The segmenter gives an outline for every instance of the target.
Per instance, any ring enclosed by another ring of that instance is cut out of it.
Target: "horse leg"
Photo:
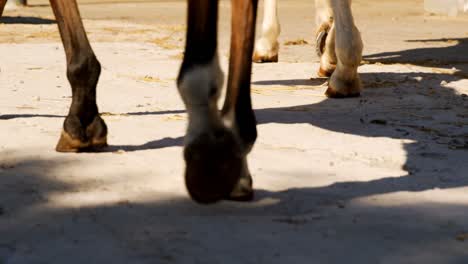
[[[359,75],[357,70],[362,58],[362,52],[363,46],[360,34],[354,23],[351,8],[351,0],[325,0],[327,5],[332,8],[333,18],[333,24],[331,28],[330,35],[336,38],[330,40],[326,48],[330,48],[334,41],[336,60],[336,68],[330,78],[328,88],[326,92],[326,96],[337,98],[359,96],[362,89]],[[322,62],[321,69],[327,70],[327,62],[325,58]]]
[[[6,4],[7,0],[0,0],[0,17],[2,16],[4,9],[4,8]]]
[[[253,198],[252,180],[248,169],[246,157],[254,145],[257,135],[255,115],[252,108],[250,88],[252,62],[251,55],[254,49],[255,25],[257,10],[257,0],[234,0],[232,3],[232,30],[230,55],[229,74],[226,97],[222,112],[224,123],[233,130],[238,137],[242,153],[242,169],[239,181],[230,196],[231,199],[238,200],[249,200]]]
[[[243,180],[246,170],[246,162],[245,158],[248,151],[245,147],[243,134],[247,131],[244,126],[235,126],[239,129],[233,129],[233,124],[223,116],[234,117],[231,113],[231,108],[238,105],[236,98],[238,89],[230,89],[224,113],[222,116],[217,106],[223,82],[223,74],[220,68],[217,53],[217,21],[218,5],[211,0],[188,0],[188,23],[185,52],[184,58],[178,78],[178,88],[187,110],[189,119],[185,143],[184,156],[186,163],[185,182],[190,195],[195,201],[203,203],[211,203],[223,199],[246,199],[252,197],[251,186],[248,193],[244,196],[232,197],[233,191]],[[245,44],[238,44],[243,39],[234,39],[232,45],[243,50],[231,55],[230,70],[234,77],[230,77],[230,87],[237,87],[242,84],[236,79],[239,73],[245,74],[245,69],[236,68],[239,62],[251,62],[253,47],[253,34],[248,48],[244,49]],[[255,12],[251,5],[243,5],[244,9],[240,10],[237,0],[233,4],[233,8],[238,14],[242,11]],[[233,23],[240,20],[241,25],[247,23],[239,17],[233,17]],[[242,94],[249,94],[247,82],[246,89]],[[251,80],[249,75],[244,81]],[[250,64],[247,71],[250,76]],[[245,19],[251,20],[254,18],[250,17]],[[241,72],[235,74],[236,70]]]
[[[321,0],[315,0],[316,8],[316,26],[317,24],[316,41],[317,39],[316,45],[317,55],[320,56],[320,67],[318,72],[318,76],[323,77],[330,77],[336,69],[337,59],[335,51],[335,28],[333,22],[333,12],[330,6],[327,1]]]
[[[186,162],[185,181],[190,196],[196,201],[202,203],[211,203],[227,197],[234,187],[239,178],[240,169],[242,159],[235,136],[229,129],[224,126],[217,104],[223,84],[223,74],[219,64],[217,52],[217,26],[218,2],[210,0],[189,0],[186,42],[184,57],[177,83],[179,92],[188,112],[188,125],[185,140],[184,157]]]
[[[60,152],[74,152],[92,150],[107,146],[107,129],[106,125],[99,115],[98,108],[96,102],[96,87],[101,69],[100,65],[88,41],[79,12],[76,0],[50,0],[58,25],[66,55],[67,65],[67,77],[71,86],[72,92],[72,101],[69,112],[64,122],[62,134],[55,149]]]
[[[258,63],[267,62],[278,62],[278,58],[279,48],[278,38],[280,33],[280,26],[278,18],[277,5],[277,0],[265,0],[264,7],[264,13],[262,25],[262,29],[261,36],[256,42],[255,47],[255,51],[253,57],[253,61]]]

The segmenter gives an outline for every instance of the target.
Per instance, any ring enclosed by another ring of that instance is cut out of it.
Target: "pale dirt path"
[[[395,263],[468,264],[468,242],[461,241],[468,232],[468,98],[468,35],[466,18],[448,19],[422,15],[419,2],[410,5],[403,1],[381,1],[375,6],[356,0],[357,18],[366,43],[365,65],[360,68],[366,89],[361,99],[331,100],[324,98],[324,80],[312,78],[318,66],[312,45],[283,46],[280,64],[255,65],[253,77],[253,97],[259,123],[259,138],[249,160],[257,192],[256,201],[246,204],[225,202],[209,207],[195,205],[187,197],[183,182],[182,141],[186,118],[174,84],[183,41],[183,4],[148,1],[147,5],[132,3],[83,5],[82,9],[94,48],[104,67],[98,90],[100,107],[109,126],[111,146],[106,154],[58,154],[53,151],[70,98],[70,93],[64,72],[64,55],[53,24],[25,25],[12,18],[11,23],[0,25],[0,160],[0,263],[327,263]],[[304,1],[282,2],[283,41],[304,38],[311,43],[313,27],[299,21],[313,22],[312,6]],[[227,24],[224,20],[221,41],[221,57],[225,68]],[[47,7],[36,7],[19,12],[47,17]],[[168,19],[158,23],[147,15],[153,7]],[[451,38],[437,41],[406,41]],[[105,20],[98,18],[106,10]],[[7,13],[11,18],[19,13]]]

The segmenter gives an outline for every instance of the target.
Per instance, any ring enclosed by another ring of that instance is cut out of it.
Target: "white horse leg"
[[[208,0],[188,0],[188,8],[187,35],[184,56],[177,83],[179,92],[187,109],[188,117],[188,126],[185,141],[184,156],[186,164],[185,177],[186,186],[192,198],[201,203],[212,203],[222,199],[240,200],[244,201],[253,199],[252,179],[248,170],[246,158],[254,143],[257,135],[255,115],[252,109],[250,94],[251,73],[253,46],[255,34],[255,25],[257,0],[237,0],[232,2],[232,19],[231,46],[228,83],[223,111],[219,111],[217,103],[223,86],[223,78],[217,54],[217,31],[218,1]]]
[[[316,35],[317,39],[316,47],[320,56],[320,66],[318,74],[321,77],[330,77],[336,69],[337,60],[335,50],[335,30],[333,22],[333,11],[330,6],[328,1],[324,0],[316,0],[316,19],[317,31]]]
[[[278,39],[280,32],[280,26],[278,18],[277,7],[277,0],[265,0],[264,7],[264,13],[262,26],[261,37],[256,41],[254,54],[253,57],[253,61],[258,63],[265,62],[277,62],[278,60],[279,46]]]
[[[351,8],[351,0],[326,0],[326,3],[331,7],[333,14],[333,24],[330,33],[335,36],[334,45],[335,43],[336,64],[336,68],[330,78],[329,86],[325,94],[330,97],[347,97],[358,96],[361,91],[361,83],[357,69],[361,61],[363,45],[360,34],[354,23]],[[326,70],[327,64],[327,57],[322,60],[324,64],[323,66]],[[330,61],[334,62],[331,58]]]

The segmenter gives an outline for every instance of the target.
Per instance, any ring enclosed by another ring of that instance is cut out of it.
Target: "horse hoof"
[[[231,131],[224,128],[216,131],[202,134],[198,136],[185,147],[184,152],[184,156],[186,163],[185,181],[189,194],[194,201],[204,204],[215,203],[230,196],[241,177],[245,158],[239,146],[238,140]]]
[[[269,56],[267,55],[259,55],[256,51],[253,56],[252,61],[256,63],[277,63],[278,61],[278,55]]]
[[[350,72],[346,72],[342,71],[337,71],[330,77],[327,90],[325,93],[326,96],[332,98],[341,98],[358,97],[362,90],[362,86],[360,78],[357,72],[352,73]]]
[[[89,152],[97,152],[104,148],[108,146],[107,142],[107,138],[106,136],[85,141],[78,139],[73,138],[70,134],[63,130],[61,134],[60,138],[56,146],[56,151],[66,153]]]
[[[78,118],[70,116],[65,120],[64,127],[56,147],[56,152],[95,152],[99,151],[103,148],[107,147],[107,127],[105,123],[98,114],[89,125],[84,129]],[[74,131],[71,133],[66,131]]]
[[[360,96],[361,88],[361,84],[359,78],[354,79],[356,80],[348,81],[341,81],[337,79],[332,76],[329,83],[328,88],[325,93],[326,96],[330,98],[345,98],[358,97]]]
[[[265,38],[261,38],[256,41],[255,46],[254,53],[252,59],[253,62],[258,63],[274,63],[278,62],[279,47],[279,43],[277,41],[273,42]]]
[[[333,87],[329,86],[325,93],[326,96],[330,98],[347,98],[358,97],[360,96],[360,92],[352,92],[344,93],[340,91],[335,90]]]
[[[57,144],[56,149],[57,152],[66,152],[64,153],[71,152],[79,152],[80,150],[88,148],[90,146],[90,142],[85,142],[79,139],[75,139],[69,134],[65,131],[63,130],[61,134],[60,138]]]

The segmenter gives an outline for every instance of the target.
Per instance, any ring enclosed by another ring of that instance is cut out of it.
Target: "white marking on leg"
[[[186,106],[187,112],[189,117],[189,121],[185,140],[187,144],[193,141],[197,136],[214,128],[222,126],[222,122],[217,103],[220,96],[224,80],[224,75],[220,67],[217,53],[210,63],[196,66],[194,66],[184,73],[182,78],[179,83],[178,88],[180,94]]]
[[[279,46],[278,39],[280,32],[280,26],[278,17],[277,6],[277,0],[265,0],[264,9],[264,15],[262,25],[262,30],[261,37],[256,41],[255,48],[255,54],[262,57],[269,58],[273,57],[278,55],[279,50]]]

